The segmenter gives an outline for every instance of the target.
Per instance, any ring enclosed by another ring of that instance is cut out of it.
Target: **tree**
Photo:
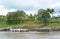
[[[49,20],[50,16],[49,12],[48,11],[43,9],[39,9],[38,12],[38,20],[41,20],[44,24]]]
[[[33,21],[34,19],[34,18],[32,14],[30,14],[28,18],[29,21]]]
[[[0,22],[5,22],[6,20],[5,16],[1,15],[0,16]]]
[[[34,14],[34,19],[37,20],[37,14]]]
[[[14,24],[22,23],[24,21],[26,14],[24,11],[20,11],[18,10],[14,12],[8,12],[7,17],[6,15],[7,19],[7,21],[10,25],[11,23]]]
[[[51,14],[53,15],[54,9],[53,8],[51,9],[47,8],[47,11]]]

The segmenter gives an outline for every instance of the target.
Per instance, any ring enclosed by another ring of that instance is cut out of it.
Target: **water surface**
[[[60,32],[0,32],[0,39],[60,39]]]

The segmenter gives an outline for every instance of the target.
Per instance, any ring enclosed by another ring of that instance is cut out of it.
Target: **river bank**
[[[22,29],[18,28],[14,29],[10,28],[11,29],[7,28],[0,29],[0,33],[1,31],[4,32],[9,32],[7,31],[12,32],[49,32],[56,31],[60,31],[60,28],[56,27],[57,28],[37,28],[34,30],[24,29],[20,28]]]

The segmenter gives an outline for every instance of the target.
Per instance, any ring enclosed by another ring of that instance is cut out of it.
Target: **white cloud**
[[[37,11],[33,10],[29,11],[25,11],[26,13],[26,14],[30,15],[31,13],[33,15],[37,13]]]
[[[9,12],[15,11],[17,10],[11,9],[7,9],[2,5],[0,5],[0,15],[5,15]]]
[[[1,1],[3,5],[10,7],[15,6],[18,7],[25,7],[29,6],[27,7],[31,6],[37,8],[48,8],[49,6],[49,8],[54,5],[52,4],[56,4],[55,3],[60,1],[60,0],[0,0],[0,3]],[[12,5],[13,6],[11,6],[11,5]]]
[[[30,11],[25,11],[27,15],[28,14],[29,15],[33,13]]]
[[[57,16],[56,17],[60,16],[60,13],[54,13],[53,16]]]
[[[2,5],[0,5],[0,15],[5,15],[9,12],[16,11],[15,9],[8,9],[6,8]],[[37,12],[35,10],[27,11],[25,9],[26,14],[30,15],[31,14],[35,14]]]
[[[60,0],[55,3],[53,3],[51,7],[54,8],[59,8],[60,6]]]
[[[16,8],[18,10],[18,9],[24,10],[27,14],[34,14],[37,13],[38,9],[43,8],[46,9],[46,8],[55,8],[55,7],[60,7],[60,0],[0,0],[1,3],[1,5],[0,5],[0,15],[6,15],[8,11],[9,12],[9,11],[15,11]],[[26,10],[24,10],[26,8]],[[2,5],[4,5],[2,6]],[[8,8],[10,8],[8,9]],[[4,7],[5,6],[5,7]],[[33,9],[32,8],[33,8]],[[31,10],[32,9],[32,10]]]

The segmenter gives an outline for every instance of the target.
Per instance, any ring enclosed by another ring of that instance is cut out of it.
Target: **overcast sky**
[[[42,8],[46,9],[47,8],[55,8],[53,9],[58,10],[60,7],[60,0],[0,0],[0,15],[6,15],[8,11],[9,12],[10,10],[10,12],[18,10],[23,10],[28,14],[32,13],[33,14],[37,13],[38,9]],[[55,13],[55,15],[56,15],[56,14]]]

